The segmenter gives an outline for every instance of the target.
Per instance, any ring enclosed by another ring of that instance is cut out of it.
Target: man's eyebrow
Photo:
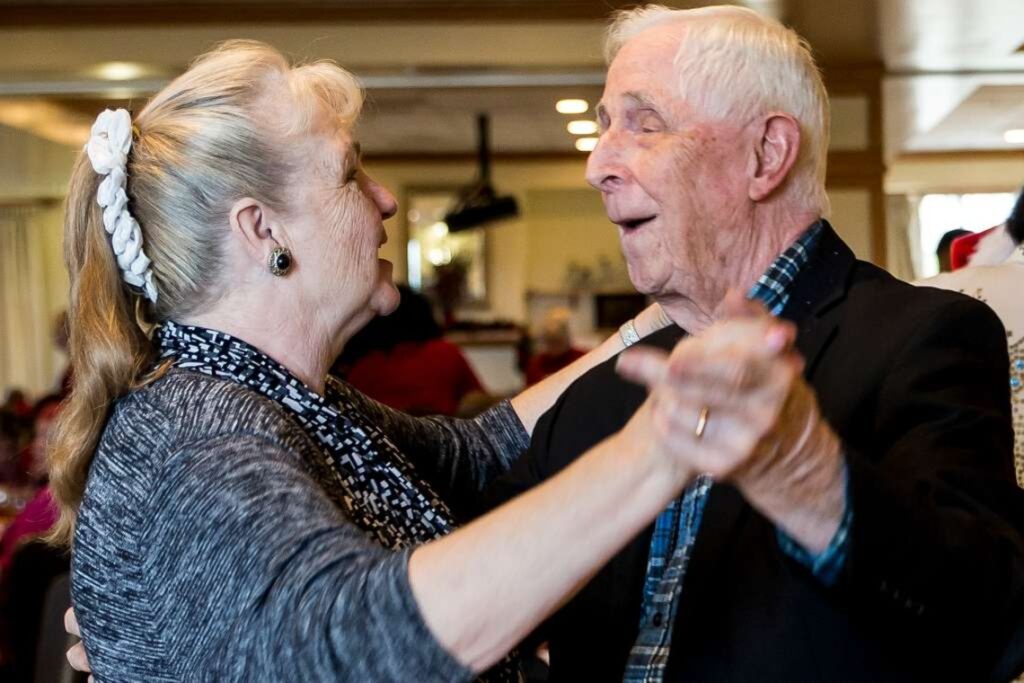
[[[645,108],[650,108],[656,110],[658,109],[653,100],[645,93],[637,91],[630,91],[625,94],[626,98],[632,101],[639,106]]]

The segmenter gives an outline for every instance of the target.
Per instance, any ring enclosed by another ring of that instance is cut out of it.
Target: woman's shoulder
[[[116,406],[108,426],[116,431],[138,432],[150,425],[157,425],[168,445],[182,445],[196,440],[221,438],[233,434],[243,434],[265,438],[275,441],[291,441],[304,435],[297,423],[274,401],[236,382],[188,370],[172,369],[164,376],[124,397]]]
[[[235,382],[186,370],[173,369],[164,376],[127,394],[116,402],[102,433],[90,471],[86,494],[86,503],[96,503],[94,493],[116,491],[127,498],[144,498],[163,470],[187,453],[203,451],[240,441],[259,441],[275,446],[277,450],[302,459],[310,445],[309,439],[298,424],[275,402]]]
[[[280,406],[260,394],[231,381],[184,370],[172,370],[163,377],[122,397],[114,407],[92,464],[76,528],[72,566],[72,589],[77,607],[81,608],[80,622],[100,671],[121,672],[129,680],[157,680],[155,672],[166,671],[167,635],[154,624],[155,596],[166,588],[167,571],[179,570],[160,566],[153,538],[170,532],[185,520],[213,514],[206,507],[194,505],[198,495],[214,490],[239,491],[237,472],[258,472],[267,458],[281,458],[295,469],[304,469],[301,459],[309,440]]]

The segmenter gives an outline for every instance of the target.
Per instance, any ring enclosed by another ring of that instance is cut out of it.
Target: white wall
[[[5,279],[0,277],[0,287],[12,287],[14,291],[0,291],[0,302],[6,302],[5,320],[17,321],[16,339],[8,336],[6,354],[12,354],[13,361],[0,376],[0,393],[8,386],[20,386],[36,396],[52,391],[66,360],[52,344],[52,330],[54,318],[67,306],[68,282],[62,259],[62,232],[63,208],[57,200],[65,194],[72,162],[78,151],[4,126],[0,127],[0,206],[23,207],[28,219],[28,231],[23,245],[28,263],[18,264],[33,274],[33,282],[17,282],[4,285]],[[12,258],[12,254],[0,254],[0,269],[7,258]],[[30,311],[17,303],[31,302]]]
[[[0,204],[24,201],[30,202],[40,198],[61,198],[65,194],[72,164],[79,150],[45,140],[19,130],[0,125]]]

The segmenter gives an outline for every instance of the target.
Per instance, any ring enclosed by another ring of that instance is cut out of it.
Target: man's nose
[[[588,157],[586,172],[586,178],[589,184],[601,191],[605,192],[610,191],[623,181],[624,175],[624,169],[621,162],[621,151],[618,146],[616,134],[609,130],[601,135],[595,148]]]

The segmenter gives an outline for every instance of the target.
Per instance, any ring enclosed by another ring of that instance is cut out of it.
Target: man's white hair
[[[741,122],[769,112],[783,112],[795,117],[801,128],[801,147],[791,181],[797,200],[824,216],[829,214],[829,202],[825,189],[825,180],[829,134],[829,104],[823,81],[806,42],[791,29],[750,9],[733,6],[714,6],[685,10],[673,9],[659,5],[648,5],[615,13],[606,35],[605,56],[609,65],[625,43],[648,29],[669,24],[679,24],[681,41],[673,62],[679,78],[680,93],[687,103],[709,118]]]

